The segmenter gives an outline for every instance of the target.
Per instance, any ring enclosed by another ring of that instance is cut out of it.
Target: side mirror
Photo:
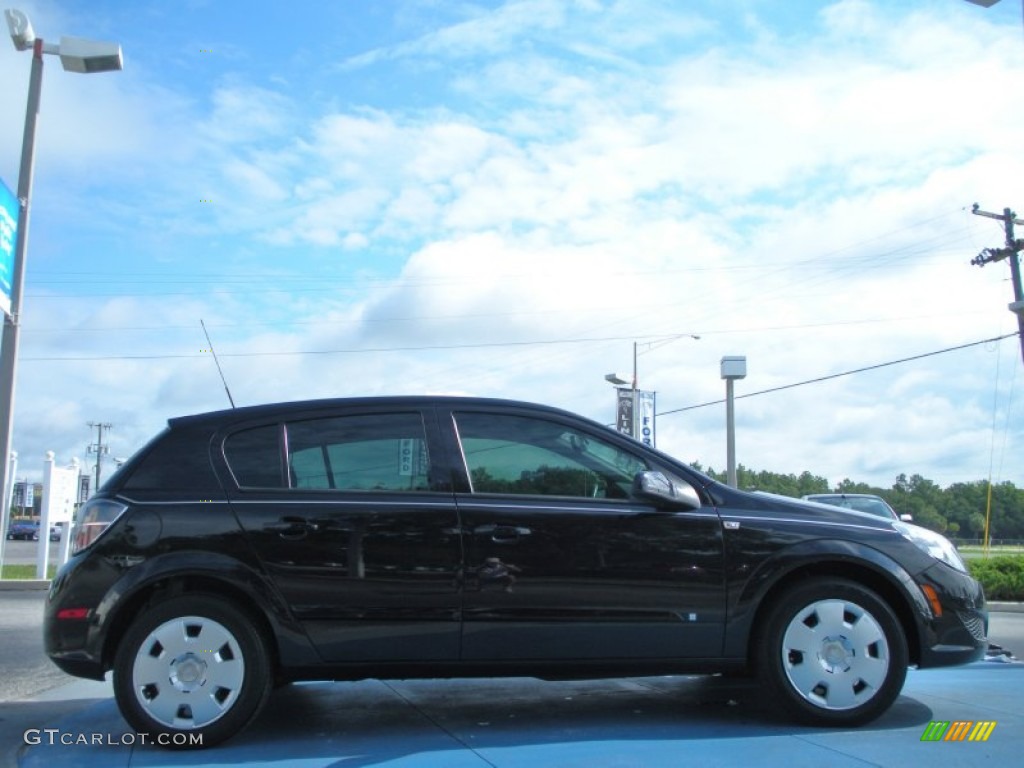
[[[700,497],[692,486],[683,481],[673,482],[663,472],[645,471],[637,474],[634,479],[634,493],[637,497],[651,501],[662,508],[694,510],[701,507]]]
[[[904,522],[908,522],[908,523],[913,521],[913,519],[912,515],[908,514],[900,514],[899,519]]]

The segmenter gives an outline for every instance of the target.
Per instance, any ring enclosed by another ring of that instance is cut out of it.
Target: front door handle
[[[491,540],[496,543],[513,543],[520,540],[524,536],[531,534],[530,529],[519,526],[509,526],[497,525],[494,529],[491,535]]]

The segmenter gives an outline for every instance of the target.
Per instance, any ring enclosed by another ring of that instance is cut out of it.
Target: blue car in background
[[[40,527],[38,522],[12,522],[8,528],[7,539],[12,540],[16,539],[38,541],[39,537],[39,529]]]

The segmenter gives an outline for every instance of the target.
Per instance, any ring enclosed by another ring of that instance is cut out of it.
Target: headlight
[[[893,525],[903,536],[929,555],[964,573],[968,573],[968,569],[952,543],[942,535],[916,525],[893,521]]]

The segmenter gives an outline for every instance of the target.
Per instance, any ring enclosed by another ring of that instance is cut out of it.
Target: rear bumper
[[[72,676],[101,681],[105,680],[105,671],[102,664],[84,655],[79,657],[71,656],[59,656],[50,654],[50,658],[53,663],[64,672]]]

